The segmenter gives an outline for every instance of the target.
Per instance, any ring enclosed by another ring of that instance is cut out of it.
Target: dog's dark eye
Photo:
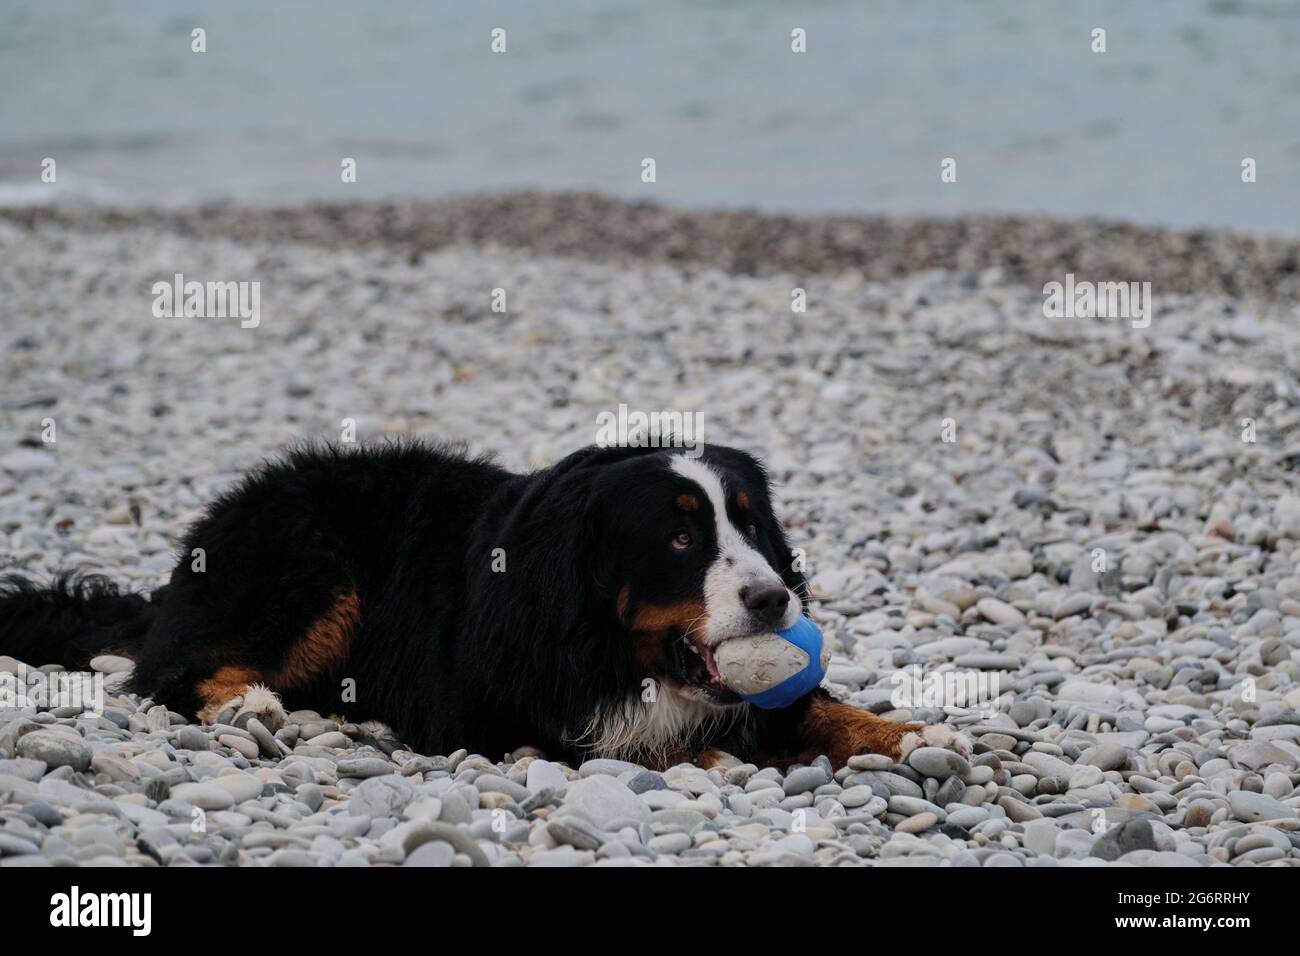
[[[746,529],[747,536],[751,539],[756,539],[758,534],[756,526],[753,524],[749,524]]]
[[[692,543],[692,538],[688,531],[680,531],[672,538],[672,545],[675,550],[684,550],[690,547]]]

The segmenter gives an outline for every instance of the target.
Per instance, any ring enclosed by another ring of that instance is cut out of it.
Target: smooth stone
[[[596,775],[604,775],[619,776],[625,773],[636,772],[642,769],[638,764],[620,760],[603,758],[584,761],[578,769],[579,777],[584,778]]]
[[[794,833],[777,840],[772,845],[771,850],[779,854],[788,854],[800,857],[807,857],[812,856],[816,849],[816,843],[806,834]]]
[[[691,848],[693,844],[691,837],[685,833],[670,833],[654,837],[646,844],[649,849],[657,853],[675,855]]]
[[[96,774],[103,774],[118,782],[131,782],[138,781],[141,776],[141,772],[135,765],[124,759],[104,752],[94,754],[91,765],[91,771]]]
[[[234,806],[236,801],[230,790],[210,784],[196,783],[188,783],[175,786],[171,791],[171,797],[206,811],[228,810]]]
[[[1121,691],[1112,686],[1080,680],[1067,680],[1056,689],[1058,700],[1067,701],[1076,701],[1099,704],[1118,703],[1122,697]]]
[[[68,767],[80,773],[89,769],[93,756],[93,749],[83,740],[59,732],[38,730],[30,732],[19,738],[16,748],[16,754],[20,757],[44,762],[51,770],[60,767]]]
[[[209,738],[199,728],[192,725],[184,725],[178,731],[176,744],[179,749],[200,752],[209,750]]]
[[[429,841],[418,847],[406,857],[402,864],[403,867],[434,867],[443,868],[451,866],[456,851],[449,843],[438,841]]]
[[[376,757],[358,757],[339,760],[337,764],[337,771],[340,778],[346,777],[359,778],[376,778],[393,774],[396,769],[393,763],[387,759]]]
[[[295,793],[295,798],[306,806],[314,813],[319,811],[324,801],[324,795],[320,786],[315,783],[304,783],[297,786]]]
[[[268,728],[259,720],[255,717],[249,717],[244,728],[254,737],[261,755],[268,759],[278,760],[283,754],[280,746]]]
[[[448,791],[441,794],[439,798],[442,804],[441,810],[437,817],[438,821],[453,824],[469,824],[472,819],[472,811],[467,801],[459,793]]]
[[[850,769],[858,771],[886,771],[895,764],[892,759],[881,754],[858,754],[848,758],[847,765]]]
[[[922,832],[935,826],[940,820],[934,812],[924,812],[907,818],[895,827],[895,831],[914,834]]]
[[[1246,740],[1238,743],[1228,750],[1228,758],[1235,767],[1259,771],[1270,765],[1277,764],[1294,770],[1297,765],[1297,759],[1277,745],[1265,740]]]
[[[123,816],[139,827],[159,827],[168,825],[171,821],[165,814],[145,807],[123,802],[119,804],[122,810]]]
[[[844,789],[838,796],[839,803],[847,809],[851,809],[865,805],[873,798],[874,793],[869,786],[859,785]]]
[[[98,655],[89,661],[90,668],[94,671],[106,674],[115,674],[133,671],[135,665],[133,661],[124,657],[113,655]]]
[[[1206,800],[1195,800],[1188,805],[1183,822],[1183,826],[1188,828],[1197,827],[1208,827],[1215,811],[1214,805]]]
[[[888,807],[891,812],[909,816],[913,816],[927,812],[934,812],[937,819],[943,819],[947,817],[942,809],[924,799],[897,795],[889,798]]]
[[[312,741],[324,735],[339,732],[339,724],[331,720],[309,720],[298,724],[299,739],[307,741]],[[343,740],[347,740],[346,735]]]
[[[1068,780],[1074,772],[1074,766],[1052,755],[1031,750],[1021,757],[1022,762],[1032,768],[1039,777],[1061,777]]]
[[[1028,850],[1036,855],[1054,856],[1060,831],[1055,821],[1050,819],[1030,820],[1024,824],[1024,845]]]
[[[997,800],[997,805],[1003,808],[1007,815],[1013,822],[1022,823],[1041,818],[1043,813],[1035,806],[1010,796],[1004,796]]]
[[[1091,855],[1103,860],[1112,861],[1135,850],[1157,850],[1153,827],[1147,819],[1133,818],[1112,827],[1096,838],[1092,848]]]
[[[1100,768],[1090,765],[1076,765],[1069,778],[1068,789],[1076,789],[1090,787],[1099,784],[1103,781],[1103,772]]]
[[[490,866],[490,861],[476,840],[467,833],[448,823],[430,821],[421,819],[402,824],[400,830],[394,831],[392,843],[395,841],[408,856],[431,841],[440,841],[450,844],[456,853],[462,853],[469,857],[472,864],[477,867]]]
[[[969,762],[955,751],[933,747],[922,747],[912,751],[908,756],[907,762],[911,767],[924,776],[942,781],[954,776],[964,776],[970,772]]]
[[[1000,750],[1013,750],[1017,743],[1017,739],[1009,735],[993,732],[995,733],[985,733],[980,736],[980,742],[991,749]]]
[[[479,790],[480,794],[490,792],[502,793],[517,803],[523,802],[531,796],[531,792],[525,787],[497,774],[489,774],[479,775],[474,781],[475,788]]]
[[[53,807],[46,803],[38,801],[22,805],[22,811],[33,817],[39,823],[50,828],[61,825],[64,821],[63,816]]]
[[[981,806],[965,806],[948,813],[947,821],[969,830],[975,826],[989,819],[989,811]]]
[[[1053,610],[1053,619],[1058,620],[1083,613],[1091,608],[1093,599],[1091,595],[1081,593],[1072,595],[1059,602]]]
[[[7,857],[38,854],[41,848],[36,843],[13,834],[0,831],[0,856]]]
[[[367,778],[352,790],[347,805],[348,812],[354,815],[374,817],[396,816],[411,802],[415,792],[413,787],[406,779],[394,774]]]
[[[1095,837],[1091,830],[1071,829],[1059,831],[1056,839],[1054,855],[1059,859],[1083,860],[1090,856]]]
[[[219,744],[234,750],[244,757],[250,760],[256,759],[259,754],[259,748],[256,742],[230,734],[220,734],[217,739]]]
[[[556,818],[549,820],[546,825],[546,833],[558,844],[568,845],[580,850],[595,850],[599,848],[602,842],[601,836],[575,820],[568,820]]]
[[[328,731],[320,734],[306,741],[309,746],[333,749],[339,749],[351,746],[351,741],[346,735],[338,731]]]
[[[648,792],[668,790],[668,784],[662,775],[654,771],[642,770],[633,775],[626,783],[629,789],[636,794],[643,794]]]
[[[1240,856],[1258,849],[1269,848],[1289,852],[1292,847],[1290,842],[1282,832],[1269,829],[1261,829],[1239,839],[1232,849],[1234,856]]]
[[[567,784],[567,779],[561,769],[555,764],[542,759],[534,759],[529,763],[526,773],[526,787],[531,793],[536,794],[548,789],[562,791]]]
[[[875,775],[876,780],[887,788],[891,795],[918,797],[923,796],[923,790],[921,786],[909,779],[899,774],[885,771],[877,771]]]
[[[0,775],[5,775],[17,777],[33,783],[38,783],[49,768],[43,761],[19,757],[10,759],[0,759]]]
[[[1287,774],[1276,772],[1272,772],[1267,775],[1264,782],[1263,792],[1267,795],[1280,800],[1290,797],[1294,792],[1294,788]]]
[[[627,786],[616,778],[605,774],[596,774],[570,783],[565,799],[565,806],[582,812],[598,827],[605,829],[611,820],[625,818],[649,823],[651,811]]]
[[[263,789],[262,781],[248,774],[240,773],[228,773],[210,779],[206,782],[212,786],[218,787],[230,793],[236,804],[259,797]]]
[[[652,823],[660,825],[693,828],[706,823],[708,819],[704,814],[697,810],[684,807],[653,810],[651,816]]]
[[[783,784],[783,791],[788,795],[794,795],[814,790],[830,782],[830,777],[823,768],[815,766],[799,767],[791,772],[785,777]]]
[[[1297,811],[1288,805],[1266,795],[1237,789],[1227,794],[1228,803],[1234,816],[1244,822],[1252,822],[1278,820],[1297,820]]]
[[[1095,751],[1079,762],[1094,767],[1104,772],[1123,768],[1128,761],[1128,752],[1125,748],[1115,744],[1104,744],[1097,747]]]
[[[989,597],[980,599],[976,604],[976,610],[987,620],[994,624],[1004,626],[1020,627],[1026,623],[1025,615],[1014,607],[998,599]]]
[[[1133,813],[1160,813],[1159,807],[1149,799],[1138,793],[1125,793],[1117,800],[1117,805],[1126,810]]]

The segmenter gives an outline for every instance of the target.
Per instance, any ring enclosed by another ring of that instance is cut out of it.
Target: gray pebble
[[[18,756],[24,758],[45,763],[49,768],[69,767],[78,772],[88,770],[93,756],[93,751],[85,741],[65,734],[52,731],[34,731],[19,737],[16,750]]]
[[[386,759],[375,757],[362,757],[339,760],[337,765],[339,777],[370,778],[393,774],[396,769],[392,763]]]

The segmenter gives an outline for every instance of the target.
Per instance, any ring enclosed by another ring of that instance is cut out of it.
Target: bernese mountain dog
[[[964,737],[941,725],[902,724],[842,703],[820,688],[786,709],[760,710],[741,700],[720,682],[711,649],[728,639],[787,627],[803,611],[807,596],[758,460],[733,448],[587,447],[540,471],[521,475],[448,447],[405,442],[366,447],[308,446],[259,468],[214,502],[186,536],[169,583],[149,596],[121,593],[103,577],[62,578],[45,588],[11,576],[0,591],[0,652],[29,663],[54,660],[68,670],[85,669],[96,654],[117,653],[136,661],[131,690],[205,722],[245,723],[251,714],[275,731],[289,707],[382,723],[419,753],[445,753],[460,747],[496,756],[528,744],[558,759],[614,756],[661,768],[685,761],[708,767],[724,753],[762,765],[788,766],[827,755],[837,768],[858,752],[902,758],[917,745],[969,750]]]

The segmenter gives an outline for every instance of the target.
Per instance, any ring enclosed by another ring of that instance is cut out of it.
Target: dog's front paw
[[[910,754],[915,750],[922,747],[932,747],[951,750],[965,758],[969,758],[972,751],[971,741],[966,735],[943,724],[917,725],[900,739],[897,758],[898,762],[905,762]]]
[[[804,743],[802,754],[826,754],[837,768],[845,765],[854,756],[878,755],[890,761],[904,762],[909,754],[922,747],[945,748],[967,758],[971,752],[971,743],[965,735],[946,726],[896,722],[857,707],[822,698],[814,698],[800,727]]]
[[[230,721],[233,726],[245,729],[250,718],[256,717],[261,724],[274,735],[285,723],[286,715],[278,695],[262,685],[251,685],[236,705],[234,700],[223,707],[223,714],[233,703],[237,707]]]

